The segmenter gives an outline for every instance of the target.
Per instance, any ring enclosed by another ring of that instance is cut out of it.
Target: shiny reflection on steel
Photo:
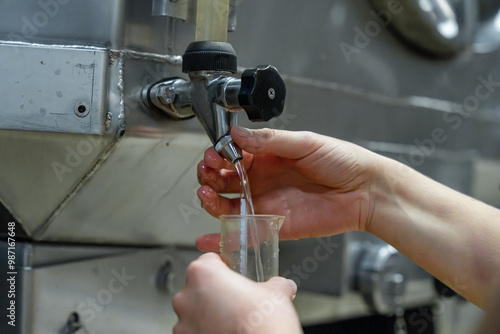
[[[232,32],[236,31],[237,23],[237,14],[236,9],[238,5],[243,0],[230,0],[229,7],[228,27],[228,32]]]
[[[229,161],[233,162],[233,163],[237,161],[242,159],[242,149],[236,145],[235,145],[231,136],[229,135],[225,135],[220,139],[214,147],[217,152],[221,152],[222,156]]]
[[[493,52],[500,49],[500,0],[479,0],[479,18],[480,22],[475,35],[473,50],[478,53],[486,53]]]
[[[196,1],[192,0],[153,0],[152,9],[152,15],[157,16],[167,16],[181,19],[190,23],[194,22],[193,18],[188,14],[190,13],[189,8],[196,7]]]
[[[151,109],[177,120],[190,118],[196,115],[216,149],[221,155],[233,163],[242,158],[240,149],[235,146],[229,134],[231,127],[237,123],[237,116],[235,112],[241,110],[238,104],[238,94],[242,81],[228,76],[228,73],[216,71],[196,71],[188,73],[192,81],[176,78],[167,79],[144,89],[142,93],[143,102]]]
[[[447,57],[452,56],[463,50],[472,43],[473,36],[475,29],[477,13],[477,5],[475,0],[463,0],[459,1],[441,0],[400,0],[400,8],[396,11],[389,11],[395,4],[390,0],[371,0],[373,5],[379,13],[390,13],[386,19],[399,35],[407,42],[425,53],[439,57]]]
[[[126,56],[133,59],[140,60],[149,60],[167,63],[171,65],[178,66],[182,64],[182,55],[159,54],[157,53],[140,51],[128,49],[111,49],[95,46],[75,44],[49,44],[35,43],[20,41],[0,40],[0,45],[19,47],[46,48],[69,49],[89,50],[98,52],[103,51],[109,52],[112,55],[119,55]]]
[[[377,244],[378,245],[371,244],[366,246],[360,264],[358,271],[358,287],[369,307],[374,311],[380,314],[386,315],[390,315],[394,314],[396,307],[402,303],[402,299],[405,294],[405,287],[406,283],[404,273],[400,272],[402,262],[404,258],[396,249],[389,245]]]
[[[229,133],[229,129],[232,125],[234,120],[229,113],[236,110],[233,108],[225,108],[218,103],[221,99],[220,94],[225,92],[218,92],[218,86],[225,86],[225,81],[228,80],[227,74],[220,72],[213,72],[199,71],[188,73],[191,79],[192,89],[192,99],[194,111],[208,135],[214,144],[223,136]]]
[[[241,84],[241,80],[229,77],[224,80],[220,80],[217,87],[216,95],[216,99],[219,104],[224,107],[228,109],[233,109],[231,110],[238,111],[242,109],[239,104],[238,95],[240,91]]]
[[[145,88],[142,93],[142,98],[145,105],[149,108],[158,112],[165,114],[171,118],[178,120],[191,118],[195,116],[192,106],[191,99],[191,83],[181,78],[173,78]]]

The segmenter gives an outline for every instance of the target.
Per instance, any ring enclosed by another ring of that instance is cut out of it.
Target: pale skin
[[[294,282],[280,277],[275,277],[264,283],[256,283],[237,273],[232,271],[222,262],[217,254],[206,253],[188,267],[185,286],[182,292],[176,295],[173,302],[174,309],[179,316],[179,320],[173,330],[173,334],[201,334],[286,333],[294,334],[301,333],[299,320],[291,302],[298,290]]]
[[[275,131],[270,129],[252,130],[235,127],[231,133],[234,140],[245,151],[244,162],[248,172],[256,213],[285,215],[286,219],[280,234],[280,239],[294,239],[325,236],[351,231],[366,231],[386,241],[437,278],[480,307],[486,308],[500,265],[500,210],[452,190],[395,161],[376,154],[350,143],[308,132]],[[213,216],[239,213],[239,199],[227,199],[223,193],[240,193],[239,179],[233,165],[225,161],[211,148],[206,151],[204,159],[198,166],[198,177],[201,184],[198,195],[205,209]],[[205,289],[203,283],[187,285],[174,301],[174,305],[198,305],[201,297],[209,303],[219,303],[224,294],[237,295],[238,287],[222,288],[217,291]],[[223,309],[229,314],[241,316],[251,311],[247,308],[235,306],[248,306],[252,297],[269,283],[252,283],[250,296],[230,299]],[[197,247],[204,251],[218,251],[219,235],[205,235],[197,239]],[[280,305],[294,328],[282,332],[301,333],[291,302]],[[198,324],[199,318],[178,312],[182,329],[173,332],[177,334],[192,333],[186,324]],[[277,333],[266,326],[276,322],[282,325],[283,314],[275,311],[277,319],[271,314],[255,334]],[[200,272],[221,278],[236,274],[221,265],[215,270],[208,267]],[[273,285],[281,280],[281,286],[291,286],[284,278],[274,278]],[[188,268],[188,278],[199,270]],[[212,253],[210,261],[223,263]],[[239,333],[234,326],[226,333]],[[295,292],[288,291],[291,300]]]

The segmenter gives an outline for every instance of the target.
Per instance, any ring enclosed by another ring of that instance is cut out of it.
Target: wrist
[[[391,223],[400,220],[405,213],[404,209],[407,197],[410,196],[408,192],[413,190],[406,186],[410,181],[415,186],[416,180],[420,175],[419,173],[407,166],[392,159],[383,156],[377,155],[372,164],[372,177],[370,187],[370,201],[371,213],[370,218],[367,222],[365,231],[370,233],[384,240],[388,240],[386,234]]]

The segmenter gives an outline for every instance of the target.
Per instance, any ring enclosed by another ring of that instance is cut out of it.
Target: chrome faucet
[[[286,92],[286,88],[283,80],[276,69],[269,65],[261,66],[244,71],[240,79],[232,77],[237,71],[237,57],[231,45],[223,42],[206,41],[190,43],[183,56],[182,70],[189,75],[190,81],[180,78],[167,78],[144,89],[142,95],[144,103],[151,109],[169,116],[175,119],[183,119],[190,118],[196,115],[212,142],[217,152],[229,161],[234,163],[242,158],[241,150],[234,142],[230,134],[231,127],[237,123],[237,111],[244,109],[251,121],[267,121],[280,115],[284,107]]]

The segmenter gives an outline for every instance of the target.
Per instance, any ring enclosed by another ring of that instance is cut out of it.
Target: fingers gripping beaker
[[[221,256],[224,262],[233,270],[240,273],[249,278],[259,282],[266,281],[270,278],[278,275],[279,263],[279,259],[278,255],[279,249],[279,231],[284,221],[284,216],[266,215],[223,215],[220,217],[221,223]]]

